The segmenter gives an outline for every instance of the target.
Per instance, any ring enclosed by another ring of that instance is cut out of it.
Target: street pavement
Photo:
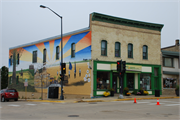
[[[37,120],[41,119],[46,120],[87,120],[123,120],[127,119],[138,120],[178,120],[180,119],[179,115],[179,111],[180,103],[178,98],[171,98],[167,99],[159,99],[159,101],[160,105],[156,105],[158,100],[154,99],[145,99],[137,100],[137,103],[134,103],[134,100],[115,101],[101,102],[87,102],[71,103],[66,102],[62,103],[54,102],[43,102],[27,101],[23,100],[17,101],[18,102],[12,100],[8,102],[1,102],[1,108],[0,106],[1,114],[1,120],[12,120],[16,119],[21,120]],[[107,99],[105,98],[100,98],[103,99]],[[111,98],[106,98],[109,99]]]

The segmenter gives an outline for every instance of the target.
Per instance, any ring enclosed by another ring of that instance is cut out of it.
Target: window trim
[[[163,57],[163,67],[174,67],[174,58],[170,57]],[[165,66],[165,58],[170,58],[172,63],[171,66]]]
[[[119,42],[115,42],[115,57],[121,57],[121,43]],[[116,44],[119,44],[119,50],[118,48],[119,54],[118,56],[116,56]]]
[[[129,57],[129,48],[128,51],[128,58],[133,58],[133,45],[134,44],[130,43],[128,45],[128,49],[130,44],[131,46],[132,52],[132,56]]]
[[[35,50],[34,52],[33,50],[32,59],[32,63],[37,63],[37,50]],[[35,52],[36,54],[35,59],[34,56]]]
[[[142,56],[144,60],[147,60],[148,58],[148,46],[147,45],[143,45],[142,49]],[[146,57],[145,59],[143,55],[145,54],[144,53],[144,49],[143,48],[146,47]]]
[[[60,50],[58,45],[57,47],[56,45],[56,60],[59,60],[59,52],[60,54],[59,50]],[[58,50],[57,51],[57,49],[58,49]]]
[[[43,50],[43,63],[46,63],[47,51],[45,47]]]
[[[75,56],[75,43],[72,43],[71,46],[71,58],[74,58]],[[73,44],[74,46],[74,51],[73,48]],[[74,56],[73,54],[74,52]]]
[[[103,56],[107,56],[107,41],[106,40],[102,40],[101,43],[101,56]],[[102,42],[105,42],[105,54],[103,55],[102,52]]]

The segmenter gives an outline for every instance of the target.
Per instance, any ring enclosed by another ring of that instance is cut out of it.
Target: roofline
[[[161,48],[161,50],[164,49],[174,47],[177,45],[174,45],[170,46]],[[178,45],[179,47],[180,45],[180,44]]]
[[[153,23],[145,22],[134,20],[128,19],[117,17],[112,16],[99,13],[94,12],[90,14],[92,14],[92,21],[96,21],[107,22],[109,23],[122,25],[134,27],[147,29],[159,31],[161,32],[162,29],[164,25],[162,24]]]
[[[55,36],[47,38],[33,42],[25,44],[19,45],[14,47],[10,47],[9,50],[19,48],[26,46],[30,46],[38,43],[49,41],[53,39],[61,38],[61,35],[56,35],[58,36]],[[78,33],[81,32],[88,30],[90,30],[90,27],[85,27],[87,28],[84,28],[70,32],[63,34],[63,37],[68,36],[72,34]]]

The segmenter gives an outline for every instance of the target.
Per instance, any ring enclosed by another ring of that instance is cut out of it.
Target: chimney
[[[176,44],[178,47],[179,43],[179,39],[178,38],[175,42],[175,46]]]

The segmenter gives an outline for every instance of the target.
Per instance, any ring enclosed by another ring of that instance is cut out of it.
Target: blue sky
[[[180,9],[180,0],[91,0],[78,1],[76,0],[72,1],[66,0],[67,1],[57,0],[1,0],[0,5],[0,53],[0,66],[8,66],[8,52],[10,47],[14,47],[19,45],[33,42],[61,34],[61,21],[57,16],[47,9],[43,9],[38,6],[43,5],[47,6],[56,12],[63,17],[63,33],[67,33],[76,30],[90,26],[89,25],[89,13],[96,12],[118,17],[147,22],[154,23],[164,24],[161,34],[161,47],[171,46],[175,44],[175,40],[180,38],[178,33],[180,33],[179,29],[180,27],[179,21],[180,21],[179,13]]]

